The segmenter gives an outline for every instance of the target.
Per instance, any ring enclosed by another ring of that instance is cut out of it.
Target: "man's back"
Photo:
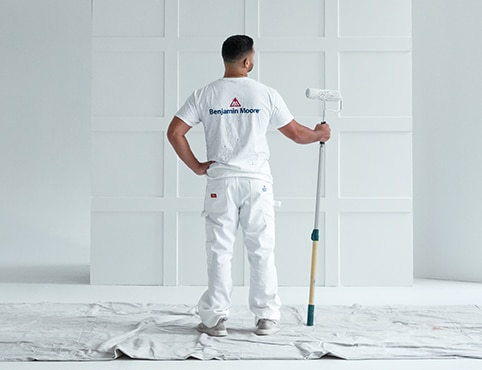
[[[291,121],[293,117],[280,96],[275,90],[247,77],[241,78],[225,78],[217,80],[201,89],[194,92],[177,114],[183,121],[192,126],[202,122],[205,130],[208,160],[216,162],[209,168],[208,177],[219,178],[233,176],[242,176],[260,178],[271,181],[271,177],[268,163],[269,155],[269,150],[266,138],[266,132],[269,124],[276,128],[281,127]]]

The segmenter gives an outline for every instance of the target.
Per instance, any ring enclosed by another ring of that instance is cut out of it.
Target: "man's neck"
[[[235,78],[248,77],[248,74],[243,72],[231,72],[225,71],[224,74],[224,78]]]
[[[246,77],[248,76],[248,72],[246,70],[236,69],[225,69],[224,78],[239,78]]]

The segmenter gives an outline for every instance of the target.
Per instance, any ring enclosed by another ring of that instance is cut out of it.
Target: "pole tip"
[[[314,310],[315,306],[311,304],[309,304],[308,307],[307,324],[307,326],[313,326],[314,324]]]

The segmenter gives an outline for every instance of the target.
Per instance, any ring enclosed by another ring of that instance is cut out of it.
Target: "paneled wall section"
[[[311,127],[321,119],[321,103],[304,98],[307,86],[340,90],[344,98],[344,109],[341,114],[327,113],[327,120],[332,126],[332,139],[327,143],[321,218],[322,222],[317,285],[410,285],[412,280],[411,35],[410,0],[168,0],[93,0],[93,89],[92,168],[93,173],[91,279],[93,284],[206,285],[204,254],[204,221],[201,217],[205,178],[196,176],[181,163],[166,140],[165,133],[172,116],[192,91],[222,76],[223,68],[220,52],[222,41],[231,34],[247,34],[255,38],[256,66],[249,76],[275,88],[281,93],[297,120]],[[308,286],[311,248],[310,234],[313,227],[318,144],[299,146],[272,129],[269,133],[275,196],[282,204],[277,210],[277,261],[280,285]],[[233,264],[233,279],[236,285],[248,285],[248,269],[240,236],[236,243]],[[188,133],[192,148],[200,159],[205,159],[204,140],[201,126]]]

